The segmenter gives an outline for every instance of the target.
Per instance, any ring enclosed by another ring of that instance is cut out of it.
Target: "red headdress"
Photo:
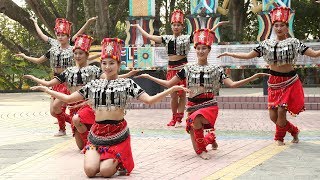
[[[67,20],[63,18],[57,18],[55,22],[55,27],[54,29],[57,34],[67,34],[69,37],[71,33],[71,29],[72,23]]]
[[[175,10],[172,12],[171,19],[171,24],[174,23],[179,23],[184,24],[184,15],[182,11],[180,10]]]
[[[75,41],[74,47],[73,48],[73,52],[76,49],[80,49],[88,53],[89,53],[89,52],[93,38],[90,36],[84,34],[82,35],[77,36],[76,40]]]
[[[193,36],[194,47],[197,48],[195,47],[199,44],[208,45],[210,48],[213,43],[215,38],[214,32],[209,29],[199,29],[195,31],[194,32],[194,38]]]
[[[118,38],[104,38],[101,43],[102,45],[101,59],[110,58],[111,58],[120,62],[122,46],[124,45],[124,41]]]
[[[281,7],[279,6],[270,11],[271,21],[273,25],[276,22],[283,22],[288,23],[289,18],[291,13],[291,9],[287,7]]]

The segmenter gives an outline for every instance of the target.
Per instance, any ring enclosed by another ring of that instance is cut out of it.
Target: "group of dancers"
[[[241,59],[248,59],[256,57],[263,57],[270,67],[270,74],[260,73],[239,81],[232,81],[221,67],[208,64],[208,56],[214,42],[214,29],[228,22],[221,22],[211,29],[198,29],[191,35],[181,35],[184,27],[184,15],[182,11],[176,10],[172,13],[171,24],[173,35],[156,36],[149,34],[136,24],[132,25],[142,32],[142,35],[156,42],[165,44],[169,58],[167,80],[158,79],[147,74],[141,74],[136,78],[146,78],[166,87],[164,91],[153,96],[148,95],[138,84],[128,77],[134,75],[136,71],[121,75],[119,73],[121,62],[121,50],[124,44],[123,40],[116,38],[104,38],[101,43],[101,67],[87,64],[90,60],[89,51],[93,38],[82,33],[97,17],[89,19],[86,23],[72,39],[76,41],[72,47],[69,42],[71,29],[71,23],[65,19],[57,18],[55,29],[57,40],[50,38],[43,34],[35,21],[35,25],[38,33],[43,40],[51,44],[51,48],[47,53],[39,58],[29,57],[23,54],[18,55],[32,62],[39,63],[49,59],[55,75],[49,82],[30,75],[24,77],[41,84],[30,88],[34,90],[40,90],[52,96],[52,101],[50,105],[50,113],[58,120],[59,130],[55,136],[62,136],[66,134],[65,123],[70,123],[78,147],[84,154],[84,171],[88,177],[94,177],[98,173],[104,177],[111,177],[117,172],[123,175],[129,175],[134,166],[130,142],[130,132],[125,119],[125,111],[131,98],[135,98],[147,104],[153,104],[170,94],[171,98],[172,118],[167,125],[171,126],[180,125],[184,116],[185,106],[187,114],[186,121],[186,130],[190,135],[194,150],[202,159],[211,159],[206,148],[209,144],[213,150],[218,148],[214,131],[214,127],[218,114],[218,103],[215,98],[222,84],[232,88],[238,87],[263,76],[269,76],[268,86],[268,106],[270,118],[276,125],[276,131],[274,139],[278,145],[284,145],[284,137],[288,131],[293,137],[293,143],[299,143],[299,129],[287,120],[287,111],[293,114],[297,114],[304,110],[304,95],[302,85],[293,66],[299,54],[314,57],[320,56],[320,51],[315,51],[305,45],[297,39],[288,37],[288,20],[290,8],[276,7],[271,13],[273,28],[276,34],[276,38],[263,41],[252,51],[248,53],[233,53],[225,52],[217,57],[228,56]],[[198,62],[188,65],[187,55],[193,42]],[[67,105],[70,110],[70,115],[65,112]],[[208,133],[204,135],[204,129],[209,129]]]

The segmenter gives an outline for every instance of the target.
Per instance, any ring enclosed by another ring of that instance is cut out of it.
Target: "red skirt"
[[[78,114],[80,119],[80,122],[86,126],[89,131],[91,127],[94,124],[95,120],[95,113],[93,109],[87,104],[84,105],[73,109],[70,109],[70,115],[72,120],[73,115]],[[71,120],[71,126],[74,133],[75,127]],[[78,103],[74,104],[71,105],[73,105],[80,104]]]
[[[192,127],[193,129],[193,124],[194,120],[198,115],[202,115],[209,123],[210,124],[204,124],[204,129],[209,129],[214,128],[215,123],[217,118],[219,109],[217,105],[211,105],[213,106],[204,107],[192,112],[190,112],[188,113],[188,117],[186,121],[186,131],[189,132]],[[187,104],[188,107],[198,105],[202,103],[193,103],[195,102],[188,101]],[[199,98],[208,98],[208,95],[206,94],[201,94],[203,95],[196,97]],[[210,98],[213,98],[213,95],[211,95],[212,97]]]
[[[177,61],[169,61],[168,68],[166,76],[166,80],[171,80],[172,78],[176,76],[176,74],[180,71],[179,69],[175,70],[169,70],[172,69],[179,67],[183,67],[186,63],[187,65],[187,59],[185,58],[182,59]],[[186,79],[182,80],[177,84],[175,85],[184,85],[182,86],[186,87]],[[182,93],[185,91],[179,91],[177,92],[179,96],[183,94]]]
[[[130,136],[130,135],[125,138],[126,139],[116,144],[110,145],[109,146],[95,145],[90,138],[90,134],[88,136],[88,143],[85,149],[87,150],[92,149],[93,149],[97,150],[100,154],[100,160],[102,161],[108,159],[113,159],[118,161],[119,163],[118,168],[124,169],[127,173],[128,176],[132,170],[134,167],[134,163],[131,149]],[[121,121],[120,121],[116,124],[102,124],[94,123],[91,128],[90,133],[94,136],[99,138],[97,139],[112,139],[112,137],[119,137],[119,134],[122,134],[123,131],[127,129],[127,123],[125,120]]]
[[[63,93],[64,94],[65,94],[69,95],[70,93],[70,92],[67,87],[66,83],[63,83],[55,85],[52,87],[52,90]]]
[[[273,89],[275,88],[268,87],[268,108],[271,109],[279,107],[285,107],[287,111],[293,115],[296,115],[303,111],[304,111],[304,94],[303,87],[300,80],[299,79],[292,83],[292,84],[282,88]],[[273,84],[275,84],[283,82],[288,80],[293,77],[287,77],[277,76],[271,75],[269,78],[268,83]]]

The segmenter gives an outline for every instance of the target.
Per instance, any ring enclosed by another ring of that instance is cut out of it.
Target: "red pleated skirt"
[[[189,112],[188,115],[188,117],[186,121],[186,130],[188,133],[193,126],[194,119],[199,115],[201,115],[210,123],[208,124],[204,124],[204,129],[209,129],[214,128],[215,123],[217,118],[219,109],[217,105],[212,105],[214,106],[205,107],[197,110],[193,112]],[[193,106],[198,104],[196,103],[195,103],[188,101],[187,104],[187,106]],[[208,95],[206,94],[201,94],[203,95],[196,97],[199,98],[208,98]],[[210,94],[210,98],[214,98],[214,96]]]
[[[298,79],[292,84],[286,87],[278,89],[274,89],[270,87],[268,87],[268,108],[270,108],[285,107],[289,113],[293,114],[291,115],[296,115],[305,110],[304,101],[304,94],[303,87],[300,80]],[[268,83],[275,84],[280,83],[286,81],[293,77],[289,77],[275,76],[271,75],[269,78]]]
[[[125,140],[118,144],[113,145],[109,146],[97,146],[93,145],[90,141],[90,139],[88,139],[88,143],[86,147],[86,150],[92,149],[96,149],[100,154],[100,160],[102,161],[108,159],[112,159],[116,160],[120,163],[119,164],[118,168],[124,169],[127,173],[128,176],[134,167],[134,164],[131,147],[130,134]],[[118,133],[127,127],[127,122],[124,120],[116,124],[102,124],[94,123],[91,128],[92,134],[93,132],[96,136],[105,137],[103,138],[109,137]]]

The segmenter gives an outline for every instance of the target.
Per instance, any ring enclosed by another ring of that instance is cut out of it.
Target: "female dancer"
[[[276,131],[274,139],[278,145],[284,145],[284,137],[288,131],[293,137],[292,143],[299,143],[298,133],[299,135],[299,129],[287,120],[287,111],[294,115],[298,114],[304,110],[304,94],[302,85],[296,72],[293,66],[297,60],[298,54],[305,55],[312,57],[320,57],[320,51],[315,51],[305,45],[297,39],[288,37],[288,18],[291,12],[291,9],[286,7],[277,7],[270,12],[274,31],[276,35],[276,39],[269,39],[261,42],[255,49],[248,53],[233,53],[225,52],[217,57],[228,56],[241,59],[250,59],[256,57],[263,57],[269,66],[271,76],[269,77],[268,84],[268,106],[270,119],[276,124]]]
[[[131,25],[138,28],[141,32],[143,36],[158,43],[162,43],[166,45],[168,55],[169,59],[167,71],[167,81],[175,77],[176,73],[184,67],[187,62],[187,55],[190,49],[190,44],[193,39],[192,35],[183,35],[181,34],[184,27],[184,13],[180,10],[173,10],[171,18],[171,26],[173,35],[169,35],[159,36],[149,34],[145,31],[137,24]],[[180,92],[176,92],[171,94],[171,103],[172,117],[171,121],[166,126],[176,126],[174,125],[180,126],[181,123],[184,116],[184,110],[186,102],[186,93],[182,91]],[[216,28],[225,23],[228,23],[228,21],[222,21],[212,28],[213,32]],[[178,84],[181,85],[187,85],[184,79]]]
[[[143,74],[135,77],[141,77],[146,78],[166,87],[170,87],[185,79],[187,83],[187,87],[190,91],[187,104],[188,117],[186,121],[186,130],[190,134],[194,150],[202,159],[209,159],[210,157],[207,153],[206,147],[208,144],[212,144],[212,149],[217,149],[218,145],[215,140],[214,127],[218,112],[217,102],[214,95],[217,94],[222,83],[229,87],[234,88],[241,86],[266,74],[260,73],[254,75],[248,78],[235,82],[228,78],[221,67],[208,64],[207,58],[211,50],[211,46],[214,39],[214,32],[208,29],[201,29],[194,32],[194,40],[197,57],[197,64],[188,64],[181,70],[170,80],[162,80],[151,76],[147,74]],[[204,138],[204,129],[210,129],[210,131]]]
[[[76,38],[75,44],[73,47],[73,57],[77,66],[69,67],[53,79],[49,81],[42,80],[31,75],[25,75],[24,77],[32,80],[38,83],[48,87],[52,87],[63,83],[67,83],[67,89],[70,93],[77,91],[90,81],[95,79],[99,79],[102,73],[101,68],[94,66],[89,66],[87,61],[92,40],[92,37],[85,35],[81,35]],[[70,116],[62,112],[64,116],[64,120],[72,125],[72,129],[74,133],[75,139],[79,149],[83,149],[87,142],[87,138],[88,132],[94,122],[95,118],[94,112],[88,104],[82,101],[80,101],[71,105],[72,107],[70,110]]]
[[[70,45],[70,36],[72,23],[65,19],[61,18],[56,18],[55,28],[54,28],[57,39],[50,38],[43,33],[38,25],[36,20],[32,18],[33,21],[38,34],[41,38],[43,40],[51,45],[51,47],[48,52],[44,55],[38,58],[27,56],[23,53],[16,54],[16,56],[22,57],[32,62],[37,64],[42,63],[47,60],[50,60],[50,64],[53,70],[55,76],[56,76],[63,72],[65,69],[74,65],[73,58],[73,46]],[[66,135],[65,127],[66,117],[66,112],[65,114],[66,107],[64,103],[59,100],[52,98],[50,105],[50,112],[52,116],[57,118],[59,127],[59,131],[53,136],[62,136]],[[88,20],[84,25],[72,38],[72,43],[78,35],[83,33],[87,27],[95,21],[98,17],[93,17]],[[69,94],[65,83],[58,84],[53,86],[53,90],[67,94]],[[93,56],[92,59],[96,58],[96,56]]]
[[[149,96],[142,88],[131,79],[123,78],[119,78],[118,72],[120,67],[120,60],[121,48],[123,41],[116,38],[105,38],[102,42],[101,67],[106,76],[106,79],[97,79],[89,83],[80,89],[80,90],[68,95],[51,90],[44,86],[39,86],[33,87],[30,89],[43,91],[67,103],[77,102],[81,100],[88,99],[92,102],[93,107],[95,111],[95,122],[91,128],[88,137],[88,143],[86,147],[84,166],[84,171],[88,177],[93,177],[99,172],[104,177],[110,177],[116,173],[118,169],[129,174],[132,170],[134,166],[131,149],[130,140],[130,135],[127,123],[124,119],[125,111],[128,101],[131,97],[136,98],[147,104],[152,104],[159,101],[174,91],[183,90],[187,90],[183,87],[179,86],[175,86],[153,96]]]

